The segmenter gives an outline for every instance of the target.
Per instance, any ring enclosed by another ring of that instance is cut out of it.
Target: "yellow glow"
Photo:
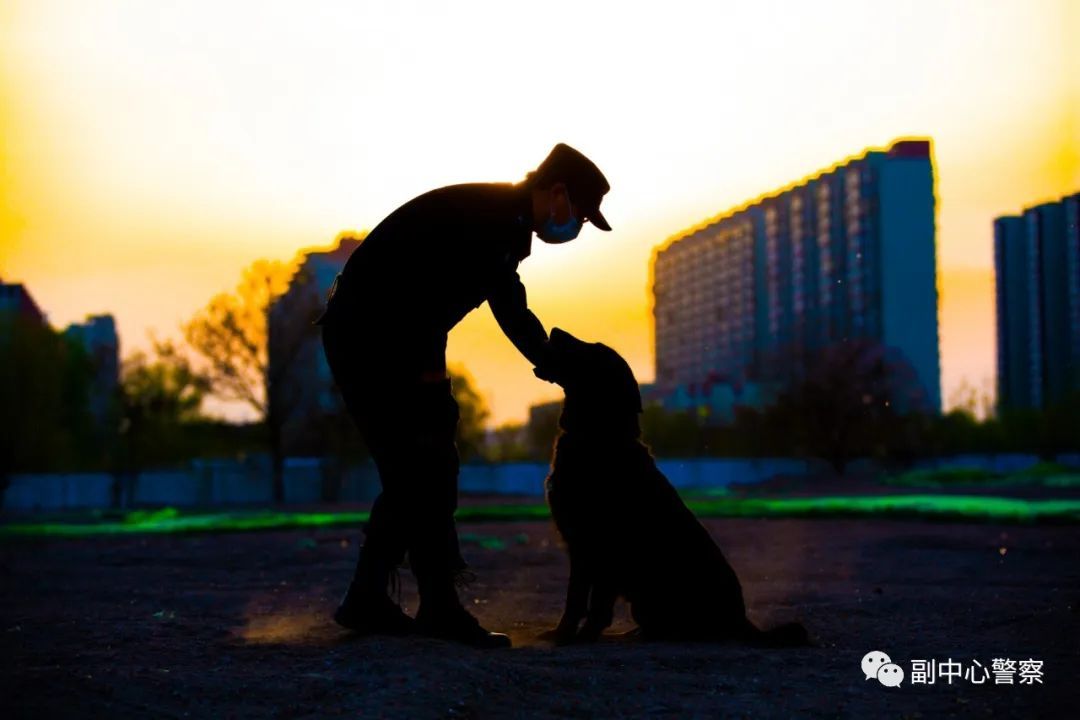
[[[518,180],[560,140],[581,148],[603,168],[613,187],[604,207],[615,232],[588,230],[567,247],[540,246],[521,269],[542,322],[609,343],[627,355],[642,381],[653,377],[647,270],[654,247],[686,227],[865,149],[911,135],[933,137],[937,166],[939,262],[943,272],[943,396],[964,376],[977,386],[994,374],[993,342],[957,343],[967,322],[979,324],[992,339],[992,313],[949,310],[951,269],[991,267],[991,218],[1080,188],[1080,51],[1074,41],[1080,12],[1070,0],[879,3],[671,2],[645,8],[625,3],[371,3],[199,2],[176,3],[9,0],[0,6],[0,277],[25,283],[56,325],[108,310],[117,315],[126,351],[144,344],[148,328],[168,337],[215,293],[235,286],[243,267],[258,257],[289,259],[298,248],[325,244],[343,228],[369,228],[400,203],[431,187],[470,180]],[[449,359],[464,363],[493,402],[495,422],[524,417],[529,402],[558,396],[554,387],[535,378],[482,308],[452,335]]]
[[[310,642],[321,634],[319,630],[325,630],[327,624],[324,608],[290,608],[282,610],[268,611],[253,601],[248,603],[243,615],[244,625],[233,630],[234,634],[246,644],[258,645],[263,644],[284,645]],[[259,598],[265,605],[265,598]]]

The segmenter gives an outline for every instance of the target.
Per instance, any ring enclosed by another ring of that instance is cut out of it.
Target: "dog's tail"
[[[761,630],[748,619],[744,619],[744,623],[740,629],[739,639],[756,646],[767,647],[803,647],[813,645],[806,630],[800,622],[788,622],[767,630]]]

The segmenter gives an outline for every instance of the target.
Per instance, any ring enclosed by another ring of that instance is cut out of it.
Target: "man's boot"
[[[362,549],[356,572],[347,592],[333,616],[337,624],[359,634],[377,634],[403,636],[413,634],[416,630],[415,621],[405,613],[399,605],[391,600],[386,591],[392,577],[396,581],[396,569],[386,567],[384,563],[374,563]]]
[[[461,604],[458,598],[451,579],[447,577],[444,582],[440,582],[436,588],[429,587],[427,582],[420,582],[421,603],[415,621],[417,630],[420,634],[461,643],[478,648],[511,648],[511,640],[507,635],[486,630]]]

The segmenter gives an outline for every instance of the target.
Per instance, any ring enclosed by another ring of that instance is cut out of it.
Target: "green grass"
[[[697,515],[707,517],[739,516],[744,517],[860,517],[923,518],[937,520],[1012,522],[1080,522],[1080,499],[1032,500],[1002,497],[951,495],[921,495],[841,496],[802,498],[705,500],[688,503]]]
[[[778,518],[783,517],[823,518],[918,518],[941,521],[974,521],[1024,523],[1080,523],[1080,499],[1032,500],[1000,497],[919,494],[883,496],[837,496],[802,498],[754,498],[720,497],[688,500],[687,505],[700,517]],[[0,525],[0,538],[23,537],[79,537],[212,532],[237,532],[299,528],[356,527],[368,519],[368,512],[302,512],[246,511],[223,513],[184,513],[171,508],[153,511],[135,511],[116,517],[103,519],[85,516],[76,521],[23,522]],[[457,512],[458,522],[472,522],[548,520],[549,512],[544,504],[465,506]]]
[[[1035,486],[1061,488],[1080,487],[1080,472],[1057,464],[1044,462],[1020,472],[1004,474],[978,468],[946,468],[934,470],[919,470],[911,471],[887,478],[885,482],[892,485],[908,487],[942,488],[974,485],[986,487],[1021,486]]]
[[[140,518],[137,510],[118,520],[62,522],[12,523],[0,526],[0,537],[21,536],[83,537],[109,535],[160,534],[269,530],[288,528],[323,527],[339,525],[359,525],[367,520],[368,512],[310,513],[262,511],[252,511],[229,513],[204,513],[183,515],[171,507]]]

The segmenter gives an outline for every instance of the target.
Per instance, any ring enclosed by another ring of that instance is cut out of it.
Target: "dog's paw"
[[[600,639],[603,632],[604,628],[599,626],[590,625],[587,621],[577,633],[574,639],[575,643],[593,643]]]

